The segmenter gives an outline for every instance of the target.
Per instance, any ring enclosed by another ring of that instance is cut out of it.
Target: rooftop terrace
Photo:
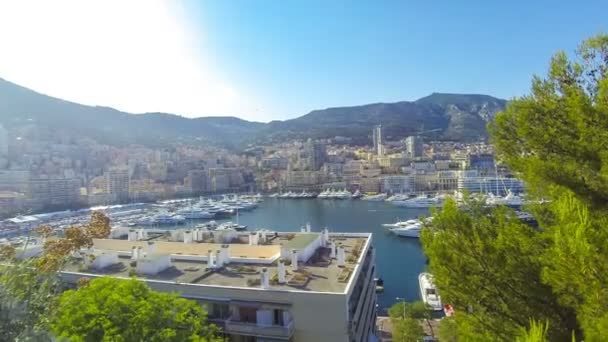
[[[187,243],[167,241],[166,235],[150,239],[155,242],[154,256],[171,256],[171,266],[155,274],[137,274],[137,262],[132,259],[131,252],[133,246],[146,248],[149,241],[130,241],[114,239],[94,240],[94,253],[110,253],[119,255],[117,259],[113,259],[112,264],[99,270],[86,266],[81,258],[71,258],[64,271],[123,277],[135,276],[147,279],[201,285],[255,288],[262,288],[261,271],[266,268],[269,281],[267,289],[278,290],[328,292],[344,292],[360,260],[360,256],[370,241],[370,234],[279,233],[270,235],[266,242],[251,246],[247,242],[249,233],[238,235],[233,244],[224,244],[230,251],[230,262],[220,267],[208,264],[207,257],[209,252],[219,250],[223,244],[200,242]],[[292,269],[290,254],[297,250],[300,257],[297,270]],[[285,283],[279,283],[279,259],[285,266]],[[337,246],[343,247],[345,253],[342,257],[337,252]],[[341,257],[344,265],[339,265]],[[332,245],[335,249],[332,254]]]

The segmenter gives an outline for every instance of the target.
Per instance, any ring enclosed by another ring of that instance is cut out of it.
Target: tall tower
[[[375,151],[378,156],[382,156],[384,152],[382,129],[382,125],[378,125],[374,127],[373,132],[373,146]]]

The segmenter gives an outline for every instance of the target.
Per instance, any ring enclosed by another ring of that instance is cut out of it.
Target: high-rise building
[[[424,153],[423,144],[423,138],[419,136],[408,136],[405,141],[406,145],[406,152],[408,157],[413,158],[422,157]]]
[[[382,125],[378,125],[374,127],[373,132],[373,146],[375,151],[378,156],[382,156],[384,153],[384,143],[382,131]]]
[[[187,176],[184,181],[184,183],[190,190],[194,194],[200,194],[206,192],[210,190],[209,177],[207,170],[191,170],[187,172]]]
[[[306,144],[304,148],[306,157],[306,162],[308,170],[316,171],[320,169],[326,161],[327,157],[326,149],[325,144],[309,139]]]
[[[129,200],[130,190],[130,170],[126,167],[117,167],[115,168],[110,168],[105,174],[105,182],[106,190],[105,192],[115,197],[118,202],[126,202]]]
[[[370,233],[344,233],[330,234],[326,228],[321,232],[311,232],[309,228],[299,233],[287,233],[263,231],[242,233],[230,232],[212,234],[214,243],[208,243],[212,233],[196,230],[173,230],[170,235],[160,235],[152,241],[146,241],[147,233],[143,230],[126,230],[127,239],[94,239],[94,248],[87,250],[82,262],[88,264],[84,273],[82,264],[75,263],[61,272],[62,278],[69,283],[75,283],[84,276],[91,278],[108,276],[125,277],[129,268],[154,290],[179,294],[206,307],[209,320],[220,327],[228,341],[371,341],[375,332],[376,311],[375,276],[375,254]]]
[[[73,178],[51,178],[46,177],[42,178],[29,179],[28,183],[26,193],[28,199],[30,200],[33,207],[53,207],[64,206],[68,207],[77,204],[80,199],[80,180]]]

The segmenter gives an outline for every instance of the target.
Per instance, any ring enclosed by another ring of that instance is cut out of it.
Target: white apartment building
[[[371,245],[372,237],[371,233],[347,233],[311,232],[309,228],[297,233],[282,233],[263,231],[239,233],[232,231],[176,230],[171,231],[143,229],[114,231],[113,236],[123,235],[122,239],[100,239],[94,241],[94,247],[80,253],[80,258],[67,266],[62,275],[70,284],[82,277],[112,276],[126,279],[134,274],[152,288],[159,291],[179,293],[183,297],[198,301],[207,308],[210,321],[220,326],[229,341],[299,341],[332,342],[370,341],[375,333],[376,305],[375,282],[375,251]],[[89,257],[95,255],[93,263]]]

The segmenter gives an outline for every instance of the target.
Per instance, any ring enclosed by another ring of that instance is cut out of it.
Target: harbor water
[[[311,224],[313,231],[319,231],[326,227],[332,232],[373,232],[373,244],[376,249],[377,276],[384,280],[385,292],[378,294],[379,309],[385,309],[395,303],[398,296],[400,300],[413,301],[419,300],[418,275],[426,268],[426,260],[418,239],[397,237],[381,225],[418,217],[422,215],[428,216],[428,209],[397,207],[385,202],[354,200],[288,199],[266,198],[256,210],[239,212],[238,224],[247,225],[249,230],[265,228],[277,231],[299,231],[301,227],[307,223]],[[197,220],[188,222],[185,226],[193,226],[206,221]],[[215,221],[220,222],[230,221],[236,222],[237,216],[229,219]]]

